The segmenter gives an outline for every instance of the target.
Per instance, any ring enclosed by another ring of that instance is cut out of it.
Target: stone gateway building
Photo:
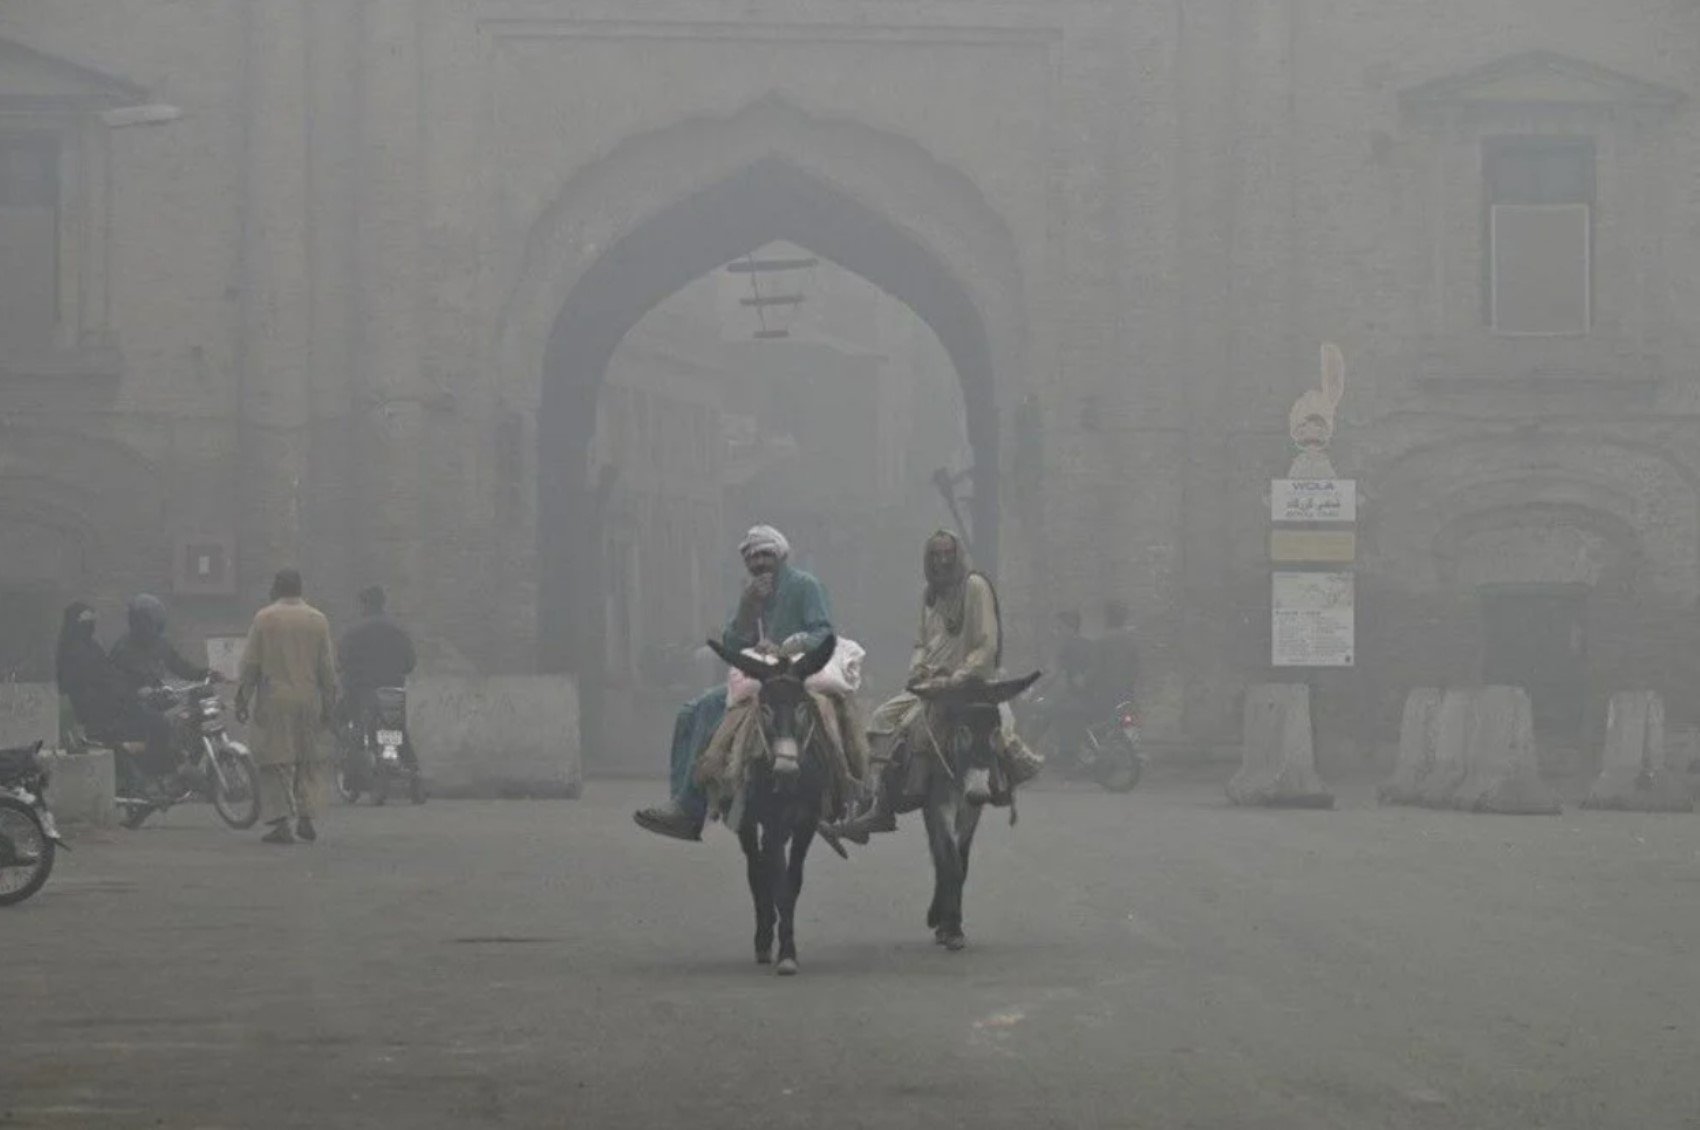
[[[634,323],[679,288],[766,243],[781,239],[865,277],[928,323],[955,367],[973,467],[968,519],[980,562],[998,573],[1018,662],[1040,662],[1054,611],[1125,599],[1145,640],[1146,712],[1158,736],[1208,744],[1233,733],[1240,689],[1269,675],[1269,480],[1287,469],[1287,408],[1315,380],[1317,343],[1337,340],[1348,363],[1333,461],[1360,484],[1356,667],[1318,676],[1340,733],[1368,739],[1393,723],[1406,688],[1487,678],[1530,686],[1549,734],[1586,735],[1611,689],[1657,687],[1681,717],[1700,674],[1693,621],[1700,588],[1700,153],[1700,6],[1681,0],[1439,0],[1402,4],[1309,0],[655,0],[59,0],[0,3],[0,603],[14,672],[44,663],[59,602],[91,595],[107,614],[138,588],[169,594],[180,630],[216,636],[240,628],[278,564],[297,563],[333,614],[376,579],[425,635],[427,664],[493,671],[568,668],[593,685],[602,666],[606,564],[588,453],[609,358]]]

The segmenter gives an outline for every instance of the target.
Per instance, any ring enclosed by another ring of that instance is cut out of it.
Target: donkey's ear
[[[824,669],[831,660],[836,650],[837,640],[835,635],[829,632],[815,647],[792,662],[791,674],[799,680],[806,680]]]
[[[1042,671],[1036,671],[1024,677],[990,684],[986,687],[984,700],[992,704],[1003,704],[1019,696],[1037,682],[1042,675]]]
[[[719,642],[711,639],[707,641],[708,647],[726,664],[759,681],[772,677],[779,669],[777,664],[748,656],[725,647]]]

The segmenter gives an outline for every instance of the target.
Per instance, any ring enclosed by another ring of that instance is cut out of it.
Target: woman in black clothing
[[[161,777],[174,771],[177,762],[170,723],[159,713],[146,709],[129,689],[126,679],[95,639],[96,616],[88,603],[74,602],[64,611],[56,658],[56,676],[61,693],[70,699],[74,715],[91,739],[109,744],[141,740],[147,744],[142,766],[150,776]],[[121,778],[131,776],[128,756],[119,750],[117,769]],[[130,794],[138,782],[121,780],[121,789]]]

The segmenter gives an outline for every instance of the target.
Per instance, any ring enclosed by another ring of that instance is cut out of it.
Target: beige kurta
[[[938,609],[923,604],[919,634],[909,670],[909,683],[924,675],[972,673],[988,680],[996,675],[1000,636],[996,597],[987,579],[971,573],[966,582],[965,612],[960,631],[952,633]],[[919,717],[920,699],[904,691],[880,706],[872,716],[868,729],[869,735],[882,736],[900,732]]]
[[[336,683],[334,647],[326,617],[299,598],[285,598],[268,606],[255,615],[242,660],[242,687],[255,695],[252,738],[256,760],[261,766],[289,765],[317,760],[317,740],[334,703]]]

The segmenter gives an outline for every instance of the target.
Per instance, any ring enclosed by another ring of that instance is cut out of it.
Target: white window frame
[[[1593,248],[1594,204],[1575,201],[1575,203],[1541,204],[1496,203],[1489,206],[1490,259],[1488,276],[1489,328],[1497,336],[1512,338],[1579,338],[1588,336],[1593,327]],[[1508,329],[1500,325],[1498,308],[1500,285],[1499,256],[1499,214],[1503,209],[1521,212],[1546,212],[1581,211],[1583,221],[1583,314],[1580,329],[1540,331]]]

